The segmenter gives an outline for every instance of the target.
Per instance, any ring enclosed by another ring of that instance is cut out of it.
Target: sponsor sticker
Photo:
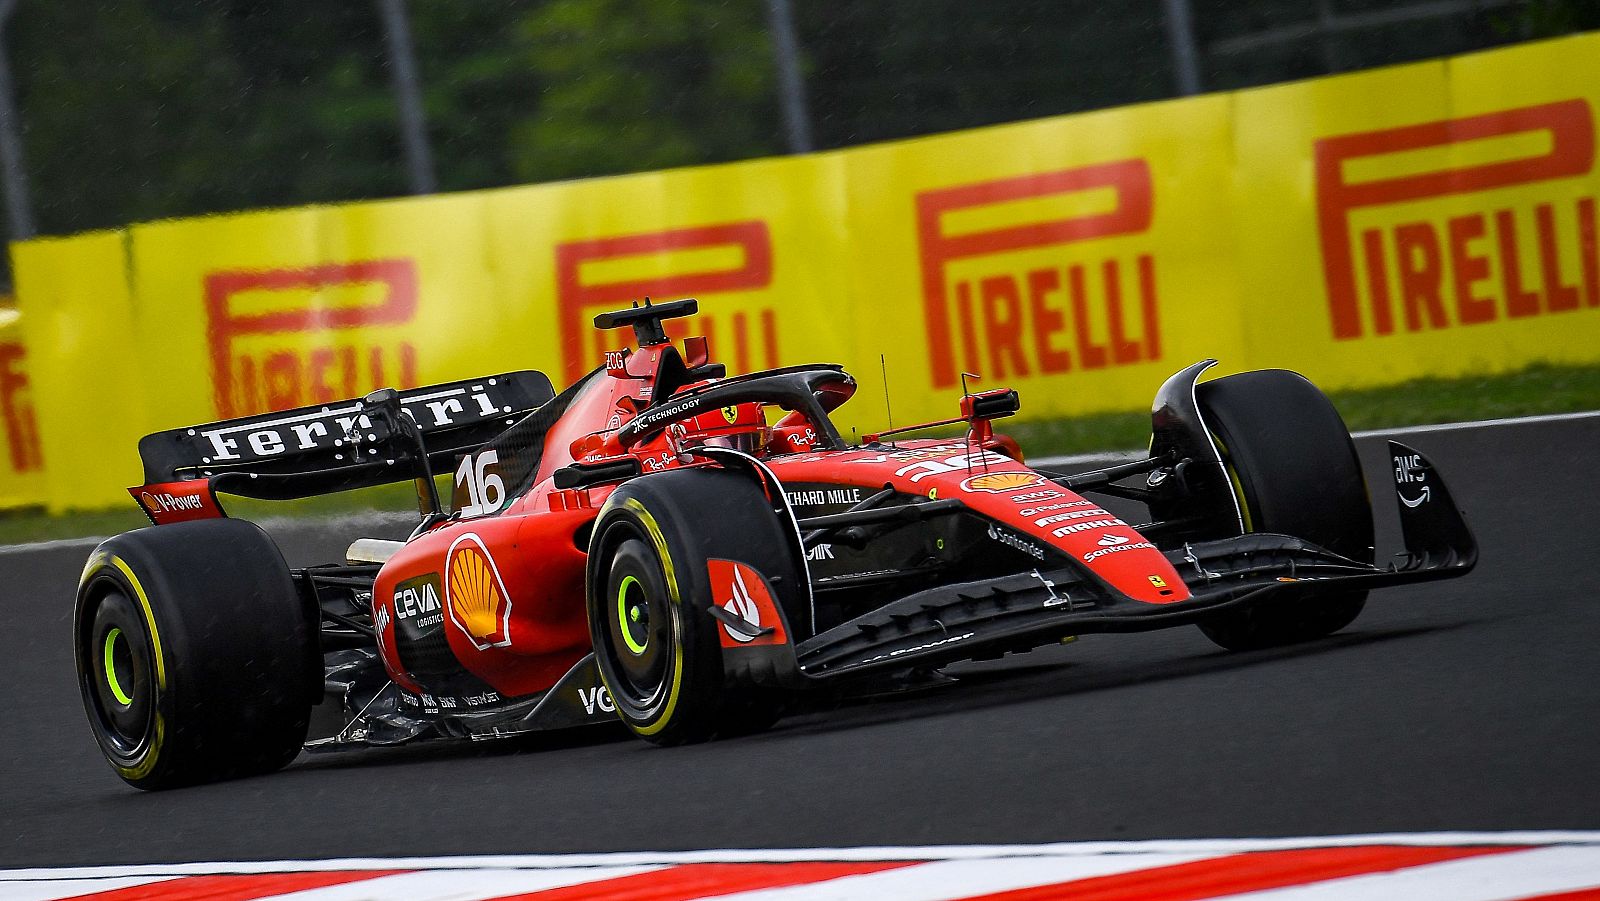
[[[1127,524],[1118,518],[1104,518],[1062,526],[1052,530],[1052,536],[1058,538],[1085,531],[1125,525]]]
[[[604,685],[597,685],[590,688],[578,688],[577,692],[587,714],[593,716],[598,712],[603,713],[615,713],[616,709],[613,699]]]
[[[128,490],[147,512],[153,522],[160,524],[221,517],[222,513],[210,491],[209,484],[205,479],[153,484]]]
[[[456,539],[450,547],[445,573],[448,614],[453,624],[481,651],[510,645],[509,620],[512,604],[494,560],[481,538],[476,533],[469,533]]]
[[[809,489],[786,491],[789,502],[793,507],[808,507],[838,505],[855,505],[863,500],[861,487],[849,487],[847,488]]]
[[[1062,492],[1053,490],[1040,490],[1011,496],[1011,500],[1015,503],[1020,504],[1035,503],[1040,501],[1056,499],[1065,496]],[[1030,515],[1026,513],[1022,515]]]
[[[1044,526],[1056,523],[1089,518],[1110,516],[1109,512],[1101,508],[1092,508],[1048,515],[1035,520],[1035,526]]]
[[[748,635],[734,630],[725,623],[720,623],[721,643],[724,648],[747,646],[782,644],[787,640],[781,619],[767,583],[759,573],[748,565],[731,560],[711,559],[707,564],[714,601],[725,610],[751,627],[750,631],[772,630],[764,635]]]
[[[1045,482],[1044,476],[1028,472],[998,472],[971,477],[961,483],[961,489],[970,492],[1004,493],[1039,485]]]
[[[950,636],[934,641],[911,647],[898,649],[858,661],[862,664],[872,663],[894,658],[960,642],[971,638],[976,633],[969,632],[958,635]]]
[[[1431,488],[1426,483],[1426,466],[1419,454],[1393,455],[1395,481],[1400,502],[1408,508],[1417,508],[1431,499]],[[1419,492],[1414,497],[1399,489],[1406,486],[1416,486]]]
[[[1011,547],[1028,555],[1038,560],[1043,560],[1045,556],[1044,550],[1037,545],[1013,533],[999,528],[992,524],[987,529],[987,536],[998,543]]]
[[[1086,500],[1078,500],[1069,502],[1049,504],[1022,510],[1019,515],[1028,517],[1059,510],[1094,506],[1094,502]]]
[[[1120,543],[1113,546],[1104,546],[1096,550],[1083,554],[1084,563],[1091,563],[1107,555],[1128,551],[1142,549],[1152,549],[1156,546],[1149,542],[1142,541],[1133,543]],[[1119,536],[1106,536],[1110,537],[1121,537]]]
[[[443,622],[443,613],[439,590],[440,582],[438,575],[432,573],[397,584],[394,594],[393,608],[399,621],[420,632],[433,629]]]

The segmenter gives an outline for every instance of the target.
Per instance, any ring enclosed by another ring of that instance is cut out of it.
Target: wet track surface
[[[1468,515],[1483,548],[1479,569],[1463,580],[1379,592],[1355,625],[1331,639],[1291,649],[1245,654],[1221,653],[1192,627],[1138,635],[1091,635],[1071,645],[961,669],[959,685],[890,699],[825,705],[794,715],[766,736],[660,751],[606,731],[492,745],[452,746],[308,757],[273,776],[155,795],[128,789],[101,759],[83,719],[68,641],[71,597],[88,545],[0,552],[4,618],[0,646],[5,726],[0,733],[0,866],[471,853],[1034,842],[1099,839],[1305,835],[1434,830],[1589,829],[1600,827],[1600,575],[1594,563],[1600,524],[1593,468],[1600,453],[1600,418],[1401,436],[1435,460]],[[1379,508],[1380,542],[1395,543],[1387,471],[1380,441],[1361,442]],[[292,563],[328,559],[343,547],[301,532],[283,538]]]

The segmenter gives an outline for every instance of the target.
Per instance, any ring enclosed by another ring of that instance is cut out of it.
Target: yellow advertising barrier
[[[1202,356],[1220,357],[1228,370],[1287,365],[1330,387],[1384,384],[1420,375],[1502,370],[1537,360],[1600,360],[1600,292],[1596,243],[1595,105],[1600,104],[1600,36],[1586,35],[1449,60],[799,157],[475,193],[152,223],[117,232],[21,243],[13,249],[40,450],[50,469],[17,482],[0,470],[0,503],[43,494],[52,509],[105,506],[140,479],[133,442],[156,429],[514,368],[541,368],[565,384],[597,364],[609,341],[587,325],[594,313],[643,297],[699,297],[702,314],[673,331],[705,334],[733,372],[818,360],[844,362],[864,385],[842,424],[868,431],[885,425],[884,374],[897,423],[953,415],[963,372],[1023,391],[1025,417],[1142,407],[1165,376]]]
[[[591,327],[593,315],[650,295],[657,300],[693,296],[700,300],[700,316],[669,325],[669,334],[706,334],[718,359],[727,362],[730,374],[845,355],[856,331],[847,312],[852,304],[844,264],[851,249],[845,219],[843,155],[824,154],[493,192],[488,195],[490,239],[486,255],[496,263],[504,321],[484,322],[513,354],[506,365],[548,360],[554,381],[568,384],[601,362],[601,351],[622,340],[622,334],[602,336]]]
[[[1234,124],[1239,162],[1235,206],[1239,212],[1240,298],[1250,365],[1295,367],[1326,387],[1377,385],[1423,376],[1501,371],[1537,361],[1575,362],[1600,360],[1600,291],[1596,247],[1596,110],[1600,108],[1600,37],[1587,35],[1482,54],[1239,93]]]
[[[914,420],[953,416],[962,372],[982,374],[980,387],[1015,386],[1030,416],[1138,408],[1170,372],[1204,356],[1241,357],[1231,237],[1233,214],[1225,187],[1230,168],[1228,97],[1215,96],[993,128],[848,152],[853,313],[865,333],[893,337],[877,345],[887,364],[896,413]],[[875,382],[878,360],[852,359]]]
[[[21,338],[16,310],[0,305],[0,509],[35,506],[43,504],[45,496],[42,453],[39,444],[36,418],[31,394],[25,347]]]
[[[12,245],[12,261],[28,363],[30,389],[44,461],[45,500],[52,510],[107,507],[127,496],[118,489],[141,482],[137,455],[129,452],[155,419],[148,414],[159,406],[147,406],[144,373],[161,365],[172,347],[197,341],[198,335],[145,336],[138,331],[129,285],[125,232],[103,231],[68,238],[35,240]]]

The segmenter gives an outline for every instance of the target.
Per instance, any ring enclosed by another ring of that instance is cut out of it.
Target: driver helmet
[[[683,431],[678,435],[680,446],[700,445],[728,448],[754,454],[763,451],[770,435],[760,403],[751,402],[721,407],[682,421]]]

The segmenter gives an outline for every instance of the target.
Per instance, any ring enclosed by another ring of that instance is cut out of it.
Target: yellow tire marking
[[[123,574],[134,591],[142,609],[153,645],[156,664],[158,690],[165,691],[167,684],[163,647],[148,595],[140,582],[126,562],[113,554],[109,559],[109,563]],[[164,739],[164,720],[158,707],[153,704],[154,728],[148,752],[136,768],[113,765],[120,774],[129,779],[140,779],[146,776],[155,768]]]
[[[682,631],[684,620],[681,608],[682,603],[673,563],[662,531],[652,515],[640,502],[632,498],[625,498],[621,505],[632,511],[644,526],[660,558],[670,598],[674,607],[674,627],[678,632],[678,640],[674,642],[674,662],[672,683],[665,708],[654,724],[634,728],[639,735],[652,735],[662,730],[670,723],[681,693],[681,685],[684,665]]]
[[[1231,455],[1226,446],[1216,434],[1211,432],[1211,437],[1223,455],[1227,457],[1223,463],[1236,497],[1243,522],[1244,530],[1247,534],[1254,532],[1253,520],[1243,488],[1236,469],[1231,460]]]

